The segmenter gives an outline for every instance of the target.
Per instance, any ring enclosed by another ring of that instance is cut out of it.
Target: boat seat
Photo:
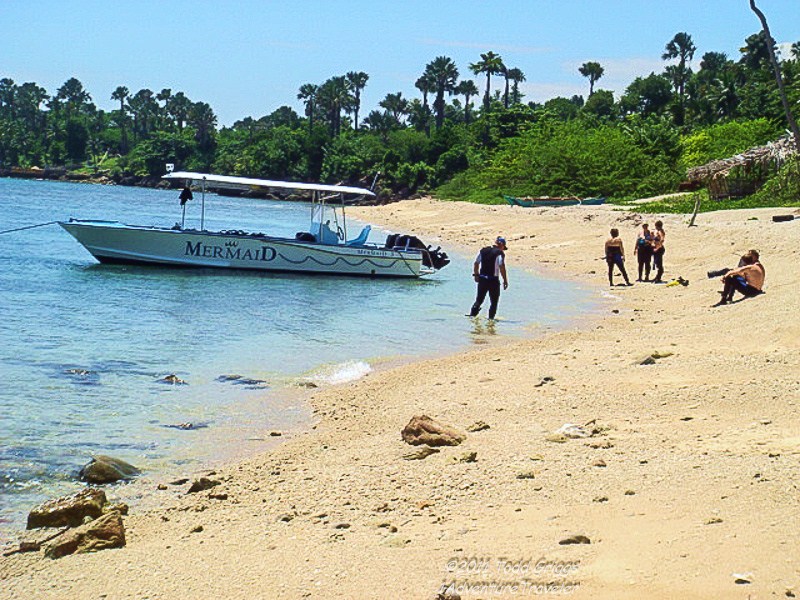
[[[352,240],[349,241],[345,244],[348,246],[360,246],[364,245],[368,237],[371,230],[371,225],[366,225],[358,236]]]
[[[316,236],[312,233],[308,232],[299,232],[295,236],[296,241],[312,242],[317,242]]]
[[[336,231],[332,230],[330,226],[330,222],[328,219],[324,224],[318,223],[312,223],[312,233],[315,234],[319,243],[329,245],[336,245],[340,242]]]

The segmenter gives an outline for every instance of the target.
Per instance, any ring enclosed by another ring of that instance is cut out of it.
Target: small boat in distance
[[[505,195],[503,195],[507,203],[513,206],[519,206],[527,208],[540,207],[551,207],[574,206],[578,205],[595,206],[604,204],[606,200],[604,197],[597,197],[581,199],[576,197],[551,197],[547,196],[541,197],[526,197],[522,198]]]
[[[345,211],[345,197],[358,198],[375,196],[371,190],[354,187],[277,181],[189,172],[169,172],[163,178],[184,183],[187,189],[198,182],[201,193],[201,229],[184,229],[183,222],[170,228],[129,225],[114,221],[83,220],[73,219],[58,223],[89,251],[101,263],[136,264],[160,266],[240,269],[266,271],[380,277],[394,277],[415,278],[432,273],[448,264],[450,259],[440,249],[427,246],[414,236],[392,234],[381,245],[368,242],[371,227],[367,224],[356,238],[348,238]],[[311,193],[311,225],[290,238],[234,230],[210,231],[204,228],[206,191],[211,187],[244,190],[292,190]]]

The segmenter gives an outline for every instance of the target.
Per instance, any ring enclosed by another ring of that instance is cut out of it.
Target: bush
[[[726,123],[712,126],[694,133],[683,138],[681,142],[682,150],[682,163],[687,168],[703,165],[709,162],[730,157],[756,146],[760,146],[780,136],[780,129],[764,118],[756,120]]]
[[[649,156],[631,137],[618,127],[602,125],[587,128],[587,122],[581,119],[566,122],[542,120],[518,137],[505,140],[483,165],[472,164],[468,170],[437,190],[437,196],[481,202],[502,202],[502,194],[520,196],[601,196],[622,198],[657,194],[673,190],[681,178],[676,169],[670,166],[666,156]]]

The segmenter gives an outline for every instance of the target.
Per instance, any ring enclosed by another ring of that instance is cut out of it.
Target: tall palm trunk
[[[755,0],[750,0],[750,7],[760,20],[765,36],[770,59],[774,72],[780,96],[789,126],[793,134],[796,149],[800,152],[800,131],[792,113],[786,94],[779,64],[774,53],[774,40],[771,35],[766,18],[762,11],[756,7]]]

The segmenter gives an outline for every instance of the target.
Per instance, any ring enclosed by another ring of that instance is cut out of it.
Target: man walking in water
[[[507,248],[506,242],[503,237],[497,237],[493,246],[488,246],[481,249],[476,257],[473,266],[473,277],[478,286],[476,299],[469,316],[473,317],[477,316],[488,292],[490,298],[489,319],[494,319],[496,314],[500,295],[500,275],[503,280],[503,289],[508,289],[508,281],[504,257],[504,252]]]

